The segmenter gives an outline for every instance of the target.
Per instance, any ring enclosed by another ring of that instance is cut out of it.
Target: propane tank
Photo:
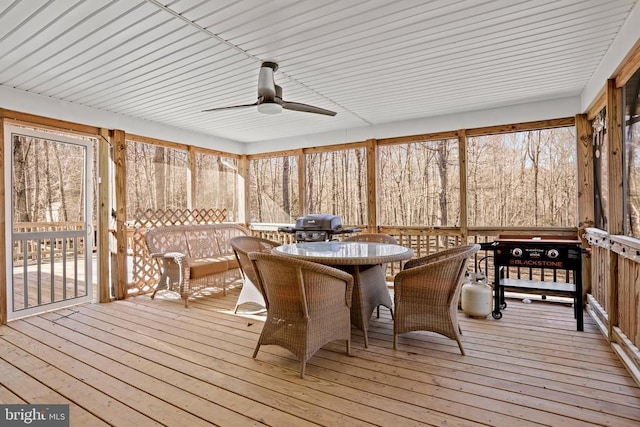
[[[472,273],[470,276],[470,282],[463,285],[461,296],[461,303],[462,309],[467,316],[484,318],[492,312],[492,288],[487,283],[486,277],[481,273]]]

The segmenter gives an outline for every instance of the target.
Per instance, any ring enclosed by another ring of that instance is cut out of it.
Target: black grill
[[[506,308],[505,295],[505,288],[513,288],[517,291],[538,291],[543,295],[550,293],[571,296],[574,300],[574,315],[577,320],[577,331],[583,331],[582,259],[581,240],[576,236],[533,236],[499,235],[493,243],[481,245],[483,249],[494,251],[494,267],[495,283],[494,310],[492,314],[495,319],[502,318],[502,309]],[[509,267],[520,267],[542,269],[558,269],[573,270],[574,278],[574,283],[563,283],[531,280],[513,279],[504,276]]]
[[[352,233],[362,231],[358,228],[354,227],[343,228],[341,218],[335,215],[329,214],[311,214],[297,219],[294,227],[280,227],[278,231],[295,234],[296,242],[315,242],[332,240],[333,236],[337,234]]]

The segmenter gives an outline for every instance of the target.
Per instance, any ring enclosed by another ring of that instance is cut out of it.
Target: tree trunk
[[[289,187],[290,185],[290,172],[289,157],[284,155],[283,159],[283,163],[282,190],[282,199],[283,197],[282,206],[283,210],[286,216],[290,218],[291,216],[290,191]]]
[[[60,215],[59,220],[66,222],[68,221],[68,213],[66,201],[65,187],[64,184],[65,178],[63,174],[63,170],[60,158],[59,156],[58,147],[56,143],[53,144],[54,159],[52,159],[56,162],[59,185],[60,201],[59,215]],[[82,209],[80,209],[80,216],[79,220],[82,220]],[[81,190],[84,186],[84,182],[80,183]]]
[[[153,162],[154,168],[154,177],[156,192],[156,209],[166,209],[166,193],[165,182],[166,178],[165,161],[165,147],[156,146]]]
[[[44,177],[45,175],[46,193],[46,208],[49,214],[49,221],[57,220],[57,218],[54,219],[53,212],[53,191],[51,179],[51,174],[49,164],[50,155],[49,152],[49,141],[44,140],[45,154],[45,170]]]
[[[14,221],[19,222],[30,222],[30,217],[27,199],[28,198],[27,183],[27,162],[28,154],[30,150],[31,144],[24,141],[22,137],[14,135],[13,140],[13,156],[14,178]]]
[[[438,145],[437,154],[437,162],[441,186],[439,195],[440,215],[440,226],[448,226],[448,202],[447,198],[448,182],[448,148],[445,141],[441,141]]]

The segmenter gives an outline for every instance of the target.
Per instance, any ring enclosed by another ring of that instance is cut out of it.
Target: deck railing
[[[602,331],[610,340],[613,348],[640,385],[640,279],[640,245],[637,240],[622,236],[612,236],[601,230],[590,228],[584,233],[591,248],[591,277],[592,287],[588,299],[587,309]]]
[[[482,243],[491,242],[500,234],[543,235],[576,236],[577,228],[494,228],[484,227],[470,228],[465,236],[461,228],[451,227],[404,227],[382,226],[372,232],[384,233],[395,237],[399,244],[413,249],[416,257],[420,257],[438,252],[444,249],[470,243]],[[530,278],[536,280],[570,283],[573,279],[571,272],[566,270],[541,269],[520,267],[505,270],[505,277],[520,278]],[[289,226],[293,224],[277,224],[255,223],[250,226],[251,232],[255,236],[283,243],[291,243],[295,240],[292,234],[277,231],[279,226]],[[492,251],[483,251],[477,253],[469,267],[475,271],[485,273],[490,283],[494,283],[493,255]],[[402,267],[401,261],[388,264],[387,276],[391,279]],[[363,231],[370,232],[366,227],[360,227]],[[338,235],[333,236],[338,239],[346,235]]]
[[[85,253],[87,244],[86,238],[77,232],[85,228],[85,223],[81,222],[15,222],[13,226],[13,266],[53,260]],[[91,242],[93,251],[96,243]]]

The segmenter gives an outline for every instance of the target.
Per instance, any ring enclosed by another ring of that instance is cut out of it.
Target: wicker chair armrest
[[[403,267],[403,270],[406,270],[440,261],[451,257],[471,251],[470,256],[479,250],[480,245],[474,244],[470,244],[468,245],[464,245],[448,249],[425,256],[418,258],[412,259],[406,262]]]
[[[352,305],[352,296],[354,284],[354,280],[352,275],[336,268],[320,264],[317,264],[312,266],[308,267],[309,270],[318,272],[346,282],[347,285],[345,291],[345,302],[347,306],[350,309]]]
[[[430,264],[438,261],[444,259],[449,256],[448,254],[438,253],[433,254],[422,257],[409,260],[404,264],[403,269],[404,270],[412,269],[418,267]]]
[[[439,277],[441,269],[449,262],[455,260],[463,261],[464,263],[479,250],[479,245],[468,245],[438,253],[410,261],[419,261],[405,264],[405,269],[397,273],[394,279],[394,293],[398,298],[402,292],[402,283],[406,280],[411,280],[428,277],[435,279]],[[437,283],[437,280],[432,281]]]

